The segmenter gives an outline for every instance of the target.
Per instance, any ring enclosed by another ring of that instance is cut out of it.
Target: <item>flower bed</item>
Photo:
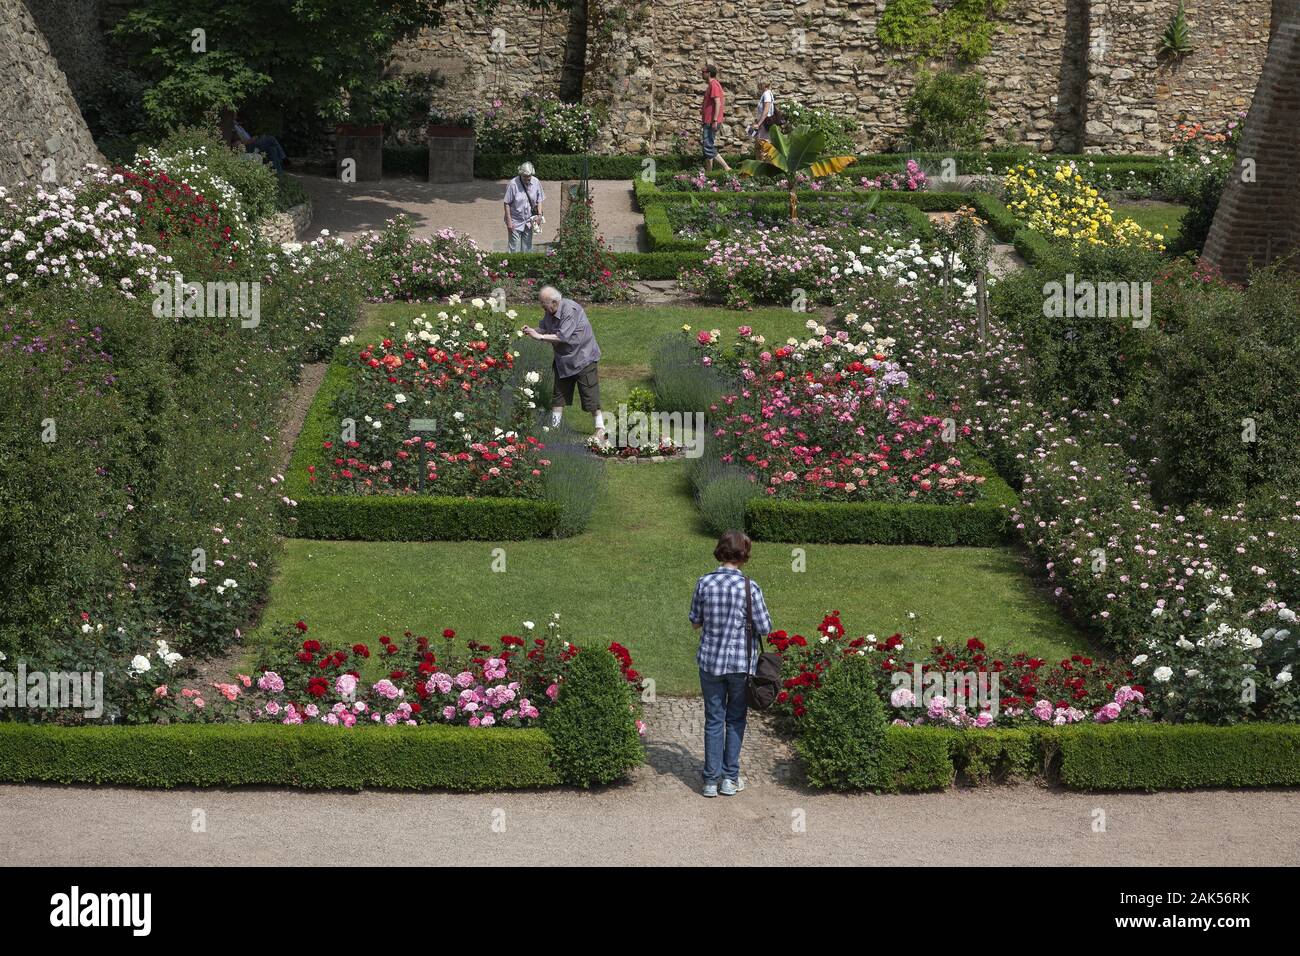
[[[300,433],[286,483],[288,525],[296,536],[359,540],[493,540],[548,536],[560,525],[560,506],[547,499],[541,472],[552,464],[541,442],[517,432],[494,434],[507,397],[515,402],[508,414],[518,414],[521,429],[529,410],[527,373],[516,375],[502,320],[473,305],[447,315],[446,327],[482,346],[488,339],[474,338],[468,315],[481,316],[497,327],[494,351],[471,345],[449,350],[429,341],[446,333],[432,331],[433,320],[417,317],[409,334],[423,345],[420,358],[403,358],[414,350],[394,339],[377,339],[374,350],[349,342],[340,346]],[[411,418],[433,418],[445,431],[407,433]],[[357,437],[342,443],[338,433],[342,417],[353,417]],[[487,442],[474,440],[475,428],[490,430]]]
[[[637,673],[628,650],[615,642],[607,650],[582,650],[561,638],[557,614],[540,637],[526,621],[525,637],[503,636],[495,646],[461,641],[450,628],[435,638],[381,635],[377,642],[328,647],[312,638],[304,621],[289,627],[260,649],[258,669],[208,684],[177,680],[178,656],[161,647],[154,662],[141,656],[133,663],[133,688],[121,714],[135,726],[62,727],[0,724],[0,779],[122,784],[145,786],[268,784],[358,789],[369,786],[471,790],[607,782],[619,778],[641,760]]]
[[[409,218],[400,214],[386,223],[383,230],[366,233],[356,240],[354,255],[370,299],[378,301],[434,301],[454,294],[487,291],[492,287],[492,271],[488,268],[486,255],[471,238],[461,236],[451,229],[441,229],[432,237],[413,236]]]
[[[894,791],[944,789],[958,780],[982,783],[1039,776],[1080,789],[1171,789],[1202,786],[1293,785],[1300,782],[1300,727],[1289,725],[1222,725],[1159,723],[1159,685],[1138,682],[1148,668],[1079,655],[1054,663],[1020,653],[997,655],[973,637],[955,645],[934,642],[919,656],[902,634],[850,638],[837,611],[825,615],[812,639],[778,630],[768,640],[784,657],[783,687],[775,706],[778,717],[807,761],[813,786]],[[872,708],[858,709],[862,693],[874,698]],[[825,720],[826,713],[845,713],[844,720]],[[858,679],[845,682],[845,668],[851,668]]]
[[[851,309],[870,309],[882,331],[897,340],[893,352],[906,371],[931,385],[940,399],[965,409],[957,418],[990,459],[1020,486],[1019,501],[1010,512],[1017,533],[1041,564],[1063,605],[1137,672],[1150,693],[1146,705],[1163,720],[1226,723],[1248,720],[1294,721],[1296,715],[1294,622],[1297,547],[1295,495],[1287,493],[1285,468],[1258,471],[1260,490],[1251,496],[1249,484],[1221,484],[1230,504],[1188,503],[1181,507],[1158,504],[1156,475],[1199,464],[1172,437],[1205,454],[1206,442],[1224,428],[1226,450],[1214,459],[1248,479],[1252,456],[1238,452],[1241,419],[1256,402],[1209,416],[1210,427],[1201,434],[1168,428],[1150,412],[1164,402],[1177,379],[1147,378],[1154,363],[1145,345],[1125,320],[1115,324],[1115,337],[1065,339],[1061,357],[1048,362],[1045,348],[1029,348],[1026,339],[1040,309],[1047,270],[1004,283],[1006,319],[991,317],[983,344],[970,309],[944,303],[935,291],[916,288],[850,300]],[[1260,355],[1261,328],[1279,314],[1278,303],[1294,301],[1294,284],[1263,274],[1248,290],[1226,288],[1200,273],[1189,277],[1174,269],[1154,283],[1151,328],[1162,328],[1167,357],[1197,353],[1201,348],[1179,343],[1180,330],[1202,324],[1201,310],[1235,331],[1242,344],[1216,350],[1211,366],[1234,361],[1233,347]],[[1211,388],[1207,374],[1195,376],[1195,408],[1239,394],[1236,382]],[[1099,274],[1093,260],[1069,259],[1058,268],[1084,275]],[[1281,428],[1272,431],[1278,453],[1294,446]],[[1108,328],[1099,321],[1087,327],[1088,335]]]

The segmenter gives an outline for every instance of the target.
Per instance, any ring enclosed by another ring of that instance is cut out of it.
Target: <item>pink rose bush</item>
[[[561,637],[557,614],[548,624],[543,637],[503,635],[495,645],[460,640],[453,629],[445,629],[437,639],[405,632],[399,639],[381,635],[377,642],[328,647],[308,635],[307,623],[299,621],[263,651],[258,676],[239,675],[235,681],[210,684],[218,693],[212,702],[203,698],[208,688],[159,686],[153,690],[154,718],[160,722],[231,721],[273,722],[290,726],[314,723],[350,728],[358,726],[415,726],[431,723],[481,728],[533,726],[560,697],[578,649]],[[625,646],[613,642],[609,647],[629,688],[637,688],[642,681]],[[374,678],[377,667],[386,671],[386,676]]]
[[[906,395],[909,378],[882,350],[890,343],[874,338],[871,325],[864,323],[832,334],[815,320],[809,320],[810,338],[770,348],[760,336],[740,334],[729,348],[721,347],[719,333],[701,331],[694,336],[700,363],[725,371],[735,383],[711,409],[712,435],[722,461],[746,469],[767,496],[805,500],[884,500],[954,503],[979,499],[984,477],[967,471],[950,442],[943,441],[943,418],[932,414],[917,414]]]

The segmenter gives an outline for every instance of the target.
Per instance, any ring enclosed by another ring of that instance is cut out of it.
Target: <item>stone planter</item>
[[[355,182],[382,180],[383,147],[383,125],[368,126],[341,125],[337,127],[335,152],[336,160],[336,175],[343,179],[345,161],[351,159],[354,163]]]
[[[428,140],[428,183],[451,183],[472,181],[474,177],[474,153],[475,137],[473,128],[434,125],[430,125],[427,132]]]

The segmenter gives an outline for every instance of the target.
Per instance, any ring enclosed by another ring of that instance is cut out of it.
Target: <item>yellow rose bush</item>
[[[1145,229],[1132,220],[1117,216],[1097,188],[1086,181],[1073,162],[1059,162],[1052,166],[1022,164],[1009,168],[1004,176],[1003,187],[1008,209],[1034,229],[1050,238],[1077,246],[1083,244],[1127,247],[1164,251],[1164,236]]]

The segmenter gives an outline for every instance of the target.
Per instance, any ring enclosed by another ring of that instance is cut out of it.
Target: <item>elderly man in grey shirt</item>
[[[583,410],[593,414],[597,439],[604,439],[604,425],[600,402],[597,366],[601,353],[592,328],[583,308],[575,301],[565,298],[553,286],[545,286],[538,295],[545,312],[538,328],[526,326],[521,331],[533,339],[551,343],[554,349],[555,384],[550,423],[553,428],[559,425],[564,407],[573,403],[575,386],[579,394]]]
[[[507,230],[507,247],[510,252],[531,252],[534,232],[542,220],[542,205],[545,195],[532,164],[527,161],[518,167],[517,175],[508,183],[504,197],[504,219]]]

